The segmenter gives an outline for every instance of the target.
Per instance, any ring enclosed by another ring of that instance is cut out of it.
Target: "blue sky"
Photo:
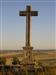
[[[6,50],[10,49],[14,50],[12,49],[22,49],[23,46],[25,46],[25,32],[26,34],[25,30],[26,31],[25,27],[26,29],[26,17],[23,17],[19,16],[19,11],[24,10],[26,10],[26,6],[29,5],[33,6],[32,7],[32,10],[34,10],[38,11],[38,16],[34,17],[34,16],[32,17],[31,30],[31,46],[32,46],[36,49],[54,49],[55,47],[55,9],[56,5],[55,4],[55,0],[0,0],[0,7],[1,13],[0,11],[1,16],[0,21],[1,25],[0,23],[0,28],[2,28],[0,32],[0,37],[1,35],[0,40],[1,38],[0,43],[1,41],[0,45],[0,49],[5,49],[3,50],[7,49]]]

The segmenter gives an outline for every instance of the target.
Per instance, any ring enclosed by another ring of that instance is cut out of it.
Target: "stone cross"
[[[26,48],[28,46],[29,48],[30,44],[30,28],[31,24],[30,26],[31,22],[31,16],[38,16],[38,11],[31,11],[31,6],[27,6],[26,9],[26,11],[20,11],[19,15],[20,13],[20,16],[26,16]]]

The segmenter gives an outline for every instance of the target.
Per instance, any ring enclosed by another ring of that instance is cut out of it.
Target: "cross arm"
[[[38,11],[31,11],[31,16],[38,16]]]
[[[20,11],[19,14],[21,16],[26,16],[26,13],[28,12],[24,11]]]

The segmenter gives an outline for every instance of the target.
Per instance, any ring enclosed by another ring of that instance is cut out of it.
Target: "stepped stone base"
[[[23,47],[23,59],[22,63],[24,67],[24,68],[28,69],[32,69],[34,67],[34,63],[33,59],[32,54],[33,47],[27,46],[25,47]]]

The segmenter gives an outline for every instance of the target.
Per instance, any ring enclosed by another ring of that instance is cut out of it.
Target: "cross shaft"
[[[20,14],[19,12],[20,16],[26,16],[26,46],[30,46],[30,28],[31,20],[31,16],[38,16],[38,11],[31,11],[31,6],[27,6],[26,11],[20,11]]]

